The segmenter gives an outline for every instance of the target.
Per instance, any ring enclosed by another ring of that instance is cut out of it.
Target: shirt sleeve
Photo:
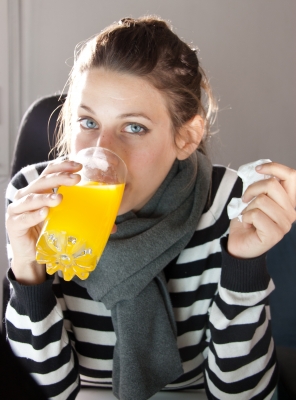
[[[78,361],[74,350],[71,345],[70,334],[65,327],[62,306],[55,296],[52,287],[53,280],[51,277],[41,284],[28,286],[20,284],[15,280],[13,272],[9,269],[8,276],[13,288],[11,298],[6,311],[6,324],[8,339],[11,347],[16,356],[18,356],[26,369],[37,382],[42,387],[48,398],[53,399],[59,398],[68,399],[74,398],[79,390],[79,384]]]
[[[278,370],[276,360],[274,343],[271,334],[268,296],[275,287],[268,274],[265,263],[265,255],[249,260],[236,259],[227,253],[226,248],[227,238],[222,238],[221,242],[222,252],[222,267],[221,278],[216,295],[211,308],[209,318],[209,343],[204,373],[207,394],[209,399],[270,399],[277,384]]]
[[[63,317],[65,310],[65,303],[62,298],[55,296],[53,288],[58,286],[58,279],[53,286],[53,277],[48,276],[46,281],[38,285],[23,285],[17,282],[11,269],[7,275],[11,285],[11,297],[6,310],[6,327],[8,340],[13,351],[20,360],[25,368],[43,389],[49,399],[74,399],[79,391],[79,378],[77,357],[71,341],[71,327]],[[6,196],[7,206],[11,203],[17,190],[26,186],[40,175],[48,163],[42,163],[23,168],[12,180],[7,187]],[[11,259],[9,239],[7,245],[8,258]]]

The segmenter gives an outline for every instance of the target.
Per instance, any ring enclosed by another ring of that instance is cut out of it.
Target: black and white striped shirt
[[[271,336],[268,297],[274,286],[265,268],[265,255],[251,260],[241,260],[231,257],[225,250],[229,225],[226,209],[231,197],[241,197],[242,185],[235,172],[224,167],[213,166],[211,199],[199,222],[195,233],[185,249],[164,269],[174,310],[178,333],[177,342],[183,364],[184,374],[164,389],[168,390],[206,387],[208,398],[213,399],[270,399],[276,386],[277,370],[273,340]],[[106,387],[112,387],[113,351],[116,339],[110,313],[101,302],[93,301],[86,290],[72,281],[66,282],[57,274],[40,285],[26,286],[16,283],[11,269],[8,274],[13,287],[12,297],[7,309],[6,318],[8,336],[12,349],[43,388],[50,399],[75,399],[80,385]],[[44,168],[44,163],[24,168],[10,183],[7,190],[7,201],[11,203],[15,192],[37,178]]]

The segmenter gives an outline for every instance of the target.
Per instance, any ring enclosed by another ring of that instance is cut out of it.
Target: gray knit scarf
[[[164,181],[149,202],[137,213],[129,212],[117,218],[118,232],[112,235],[96,268],[84,282],[75,277],[75,282],[86,288],[89,294],[94,300],[103,302],[107,309],[111,309],[112,320],[117,338],[113,358],[113,393],[120,400],[145,400],[182,375],[183,371],[176,340],[176,324],[163,270],[185,247],[193,235],[207,200],[210,186],[212,168],[208,159],[197,151],[189,159],[182,161],[176,160]]]

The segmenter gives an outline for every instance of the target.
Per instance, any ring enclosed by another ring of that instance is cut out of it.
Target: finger
[[[56,172],[58,173],[53,173],[46,175],[42,175],[37,179],[24,188],[19,190],[16,194],[13,200],[17,200],[31,193],[51,193],[53,188],[61,186],[72,186],[78,183],[81,178],[78,174],[74,174],[70,172]]]
[[[74,173],[79,171],[82,167],[82,165],[73,161],[65,160],[55,160],[50,162],[38,178],[32,182],[24,188],[17,191],[14,199],[18,199],[30,193],[48,193],[52,192],[52,189],[62,185],[69,186],[73,185],[78,183],[80,179],[79,175],[75,174]],[[74,179],[73,181],[70,179]]]
[[[41,209],[29,212],[25,212],[20,214],[9,216],[6,221],[6,225],[9,237],[14,236],[14,237],[21,236],[31,228],[43,222],[47,216],[49,211],[49,207],[43,207]]]
[[[282,239],[286,232],[282,230],[282,228],[272,220],[262,211],[257,208],[250,210],[242,215],[242,222],[248,226],[253,225],[254,229],[254,233],[257,237],[262,246],[265,248],[264,251],[267,251]]]
[[[55,159],[57,160],[50,161],[47,166],[43,171],[40,176],[59,172],[77,172],[82,169],[82,164],[73,161],[67,160]]]
[[[294,175],[296,172],[295,170],[289,167],[279,163],[274,162],[271,162],[267,163],[256,166],[256,171],[261,174],[271,175],[276,177],[280,179],[281,180],[285,180]]]
[[[296,204],[296,170],[288,167],[279,163],[271,162],[272,163],[263,164],[256,167],[256,171],[261,174],[266,174],[274,176],[279,179],[280,182],[288,194],[295,208]]]
[[[118,225],[114,224],[111,231],[111,234],[113,234],[117,232],[117,226]]]
[[[8,215],[17,215],[26,212],[34,211],[40,209],[44,207],[54,207],[58,205],[62,200],[62,195],[57,193],[57,194],[53,193],[47,194],[35,194],[31,193],[25,196],[18,200],[12,203],[8,206],[7,211]]]
[[[267,196],[280,206],[284,210],[291,214],[294,214],[294,206],[289,196],[284,188],[278,180],[274,178],[269,178],[271,179],[262,180],[254,183],[248,187],[242,197],[243,201],[247,203],[256,197],[256,198],[263,194]]]
[[[278,225],[280,229],[284,234],[288,232],[291,228],[291,226],[294,221],[296,217],[296,212],[290,205],[290,209],[286,210],[281,207],[274,201],[269,197],[264,194],[261,194],[257,197],[243,210],[242,215],[248,213],[249,211],[257,209],[261,211],[272,221],[277,225]]]

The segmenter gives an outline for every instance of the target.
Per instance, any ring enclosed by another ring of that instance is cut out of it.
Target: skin
[[[128,173],[125,191],[119,213],[122,214],[130,210],[138,211],[150,199],[166,176],[178,154],[171,128],[171,123],[164,99],[160,92],[141,79],[130,75],[120,75],[100,69],[96,69],[83,74],[76,89],[79,94],[75,99],[71,143],[71,156],[74,157],[77,152],[83,148],[97,146],[108,148],[120,156],[126,162]]]
[[[187,122],[174,138],[165,99],[161,93],[141,78],[99,69],[93,69],[82,74],[75,87],[76,96],[73,105],[73,114],[71,144],[71,158],[82,148],[97,146],[105,147],[117,153],[126,163],[128,170],[127,183],[119,214],[132,210],[137,211],[151,198],[164,179],[176,158],[181,160],[187,158],[198,146],[203,136],[203,119],[198,115]],[[272,175],[278,178],[261,181],[250,186],[245,193],[243,199],[247,202],[255,198],[243,212],[243,223],[236,220],[231,221],[228,248],[229,253],[239,258],[251,258],[261,255],[272,247],[290,230],[292,222],[296,220],[296,171],[274,162],[262,166],[260,173]],[[7,209],[6,224],[13,256],[11,266],[16,279],[21,283],[28,285],[42,283],[46,278],[45,267],[35,263],[35,247],[43,223],[48,213],[49,207],[56,207],[62,200],[61,194],[52,194],[52,188],[62,185],[70,186],[79,183],[80,177],[76,173],[81,169],[81,165],[69,160],[55,160],[49,164],[40,177],[16,193],[14,201]]]
[[[249,186],[243,195],[242,200],[247,203],[252,201],[245,209],[242,214],[242,223],[235,219],[231,221],[229,238],[228,243],[228,252],[234,256],[240,258],[253,258],[263,254],[280,241],[287,232],[291,229],[291,225],[296,219],[296,171],[280,164],[274,162],[265,164],[256,168],[257,172],[272,176],[272,178],[257,182]]]

